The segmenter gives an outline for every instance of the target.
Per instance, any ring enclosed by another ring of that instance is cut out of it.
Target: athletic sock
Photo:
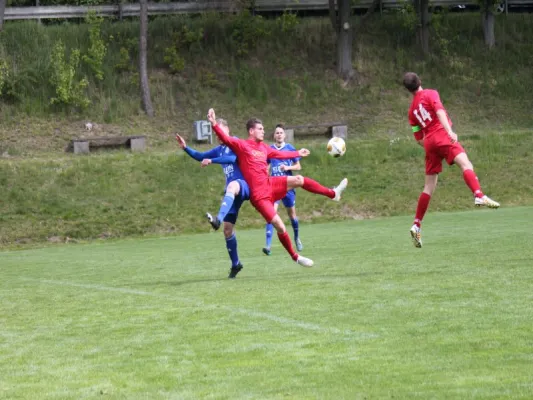
[[[304,177],[304,183],[302,187],[303,189],[312,193],[319,194],[328,197],[332,200],[335,196],[335,193],[333,189],[328,188],[322,185],[308,177]]]
[[[235,234],[234,234],[227,238],[226,239],[226,245],[228,252],[230,258],[232,263],[232,266],[237,266],[239,263],[239,258],[237,248],[237,240]]]
[[[481,189],[479,181],[477,176],[473,170],[468,169],[463,172],[463,177],[465,182],[475,196],[480,198],[484,195]]]
[[[271,224],[267,224],[266,227],[266,248],[271,249],[273,230],[273,225]]]
[[[298,240],[299,236],[299,222],[297,218],[293,219],[291,219],[291,223],[294,233],[294,238],[295,242]]]
[[[222,201],[217,218],[218,220],[222,222],[227,214],[231,208],[234,202],[235,197],[233,193],[226,193]]]
[[[422,219],[423,219],[426,212],[428,208],[431,197],[430,195],[424,192],[422,192],[419,198],[416,211],[415,217],[414,224],[420,227]]]
[[[283,246],[287,251],[293,260],[295,261],[298,259],[298,255],[295,251],[292,245],[292,243],[289,235],[287,231],[283,232],[285,233],[279,233],[278,231],[278,237]]]

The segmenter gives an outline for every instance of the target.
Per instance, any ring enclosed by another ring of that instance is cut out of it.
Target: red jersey
[[[252,139],[245,140],[229,136],[224,133],[217,124],[213,128],[219,140],[233,150],[237,157],[237,162],[244,177],[250,188],[251,194],[251,200],[257,200],[271,197],[270,176],[269,178],[267,159],[285,159],[300,158],[299,151],[279,151],[274,149],[262,142],[258,142]]]
[[[446,111],[442,104],[437,90],[427,89],[416,91],[408,113],[409,122],[413,129],[414,135],[416,140],[421,140],[425,138],[448,136],[446,131],[440,122],[436,114],[438,110],[442,110]],[[448,120],[451,127],[452,123],[448,116]]]

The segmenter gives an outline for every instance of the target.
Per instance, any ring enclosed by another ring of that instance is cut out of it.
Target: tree
[[[495,7],[499,2],[499,0],[480,0],[481,11],[482,23],[485,45],[491,50],[495,45],[495,35],[494,31],[495,23],[495,18],[494,11]]]
[[[147,47],[148,25],[148,11],[147,0],[140,0],[140,31],[139,54],[139,69],[141,93],[142,108],[148,116],[152,117],[154,116],[154,112],[150,94],[149,81],[147,67]]]
[[[430,21],[429,4],[429,0],[414,0],[414,5],[415,11],[417,18],[417,24],[416,35],[417,43],[420,47],[423,56],[427,56],[430,52],[429,47],[429,29]]]
[[[2,31],[4,22],[4,18],[6,5],[6,0],[0,0],[0,31]]]
[[[352,64],[352,54],[353,32],[350,19],[351,13],[351,0],[337,0],[337,5],[335,0],[329,0],[329,12],[332,25],[337,37],[337,74],[345,81],[350,80],[355,74]]]

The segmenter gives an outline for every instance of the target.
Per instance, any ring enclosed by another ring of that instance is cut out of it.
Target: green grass
[[[224,183],[221,167],[214,165],[205,169],[178,149],[173,138],[169,136],[166,151],[132,154],[127,151],[99,152],[86,156],[75,155],[55,157],[0,159],[0,185],[6,189],[0,192],[0,246],[14,246],[68,238],[82,240],[117,237],[200,232],[206,229],[205,212],[218,210]],[[297,147],[309,146],[313,154],[302,161],[302,173],[328,186],[336,185],[346,176],[350,182],[341,203],[333,203],[323,197],[310,194],[302,190],[298,191],[298,210],[301,220],[307,222],[325,222],[347,217],[355,219],[412,214],[424,181],[424,160],[423,151],[408,134],[384,139],[367,140],[355,138],[349,141],[347,154],[339,159],[332,158],[325,151],[326,140],[296,143]],[[461,136],[461,141],[467,150],[486,193],[506,206],[533,205],[533,192],[530,175],[532,164],[533,144],[529,133],[511,132],[504,135]],[[431,203],[431,210],[448,212],[472,207],[472,197],[457,167],[445,167]],[[247,202],[239,216],[239,228],[260,227],[265,222]]]
[[[519,207],[490,210],[428,214],[423,227],[424,248],[414,249],[408,234],[411,216],[301,226],[301,236],[306,247],[303,253],[315,260],[316,268],[304,269],[293,263],[276,242],[271,258],[261,255],[264,230],[239,231],[239,250],[245,268],[234,282],[226,279],[228,261],[221,234],[203,234],[81,245],[61,245],[29,250],[0,252],[2,310],[0,317],[0,399],[69,399],[92,398],[131,399],[203,398],[222,399],[393,399],[528,399],[532,397],[532,329],[531,287],[533,283],[531,236],[532,207]]]

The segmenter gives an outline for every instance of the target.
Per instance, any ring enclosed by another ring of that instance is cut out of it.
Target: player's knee
[[[296,212],[294,207],[292,207],[287,209],[289,218],[292,219],[296,219]]]
[[[295,177],[294,175],[294,179],[296,187],[303,187],[304,183],[304,177],[300,175],[296,175]]]
[[[223,232],[223,233],[226,238],[230,238],[234,233],[234,227],[233,225],[228,223],[224,223]]]
[[[284,233],[286,230],[285,226],[281,218],[276,214],[274,218],[272,219],[271,223],[274,227],[278,233]]]
[[[228,191],[236,195],[237,195],[240,189],[240,186],[238,182],[234,181],[230,183],[227,188],[227,193]]]

